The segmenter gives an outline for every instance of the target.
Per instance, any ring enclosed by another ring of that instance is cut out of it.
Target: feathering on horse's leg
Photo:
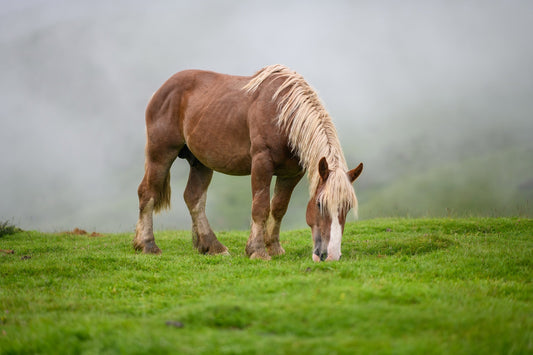
[[[205,210],[207,191],[214,171],[206,167],[195,159],[187,159],[190,164],[190,170],[189,177],[186,188],[184,192],[184,199],[189,210],[192,220],[192,237],[194,246],[201,254],[220,254],[229,255],[228,249],[224,245],[219,242],[211,228],[206,215]]]
[[[292,193],[295,187],[302,178],[303,174],[292,177],[277,177],[274,191],[274,195],[270,203],[271,206],[266,228],[265,242],[269,255],[273,256],[285,254],[285,252],[280,243],[279,237],[281,222],[287,210]]]

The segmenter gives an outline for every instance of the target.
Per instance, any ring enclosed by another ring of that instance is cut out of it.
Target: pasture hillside
[[[533,146],[522,146],[477,156],[471,156],[422,169],[418,172],[401,173],[393,180],[366,186],[359,195],[363,209],[361,218],[369,218],[383,216],[440,217],[451,216],[456,217],[479,216],[493,217],[514,216],[533,217],[533,209],[531,205],[533,198]]]
[[[89,353],[226,354],[381,354],[524,354],[533,352],[533,220],[520,218],[484,218],[444,219],[376,219],[347,224],[342,247],[343,258],[336,263],[312,263],[311,242],[308,229],[283,232],[281,237],[286,254],[270,261],[250,260],[244,255],[247,231],[218,232],[219,238],[229,249],[231,256],[204,256],[193,250],[189,231],[163,231],[155,234],[163,253],[160,257],[135,253],[131,246],[132,234],[105,235],[80,231],[50,234],[14,230],[0,240],[0,354],[40,353],[44,354]]]

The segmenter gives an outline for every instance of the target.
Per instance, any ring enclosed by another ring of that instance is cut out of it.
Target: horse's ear
[[[351,170],[347,173],[351,183],[353,183],[358,177],[361,173],[363,169],[363,163],[360,163],[357,167]]]
[[[325,157],[322,157],[320,161],[319,160],[319,165],[318,170],[319,168],[319,174],[323,182],[324,181],[325,182],[329,176],[329,169],[328,164]]]

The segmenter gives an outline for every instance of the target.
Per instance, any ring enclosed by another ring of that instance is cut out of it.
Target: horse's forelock
[[[318,202],[320,202],[321,209],[321,213],[326,213],[330,216],[336,215],[339,213],[347,213],[351,208],[356,217],[357,217],[358,202],[353,188],[344,170],[342,169],[336,169],[330,172],[328,178],[323,188],[318,196]]]

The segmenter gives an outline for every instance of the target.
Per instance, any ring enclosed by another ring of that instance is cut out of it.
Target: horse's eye
[[[322,209],[322,205],[320,201],[318,201],[317,204],[318,209],[321,210]]]

